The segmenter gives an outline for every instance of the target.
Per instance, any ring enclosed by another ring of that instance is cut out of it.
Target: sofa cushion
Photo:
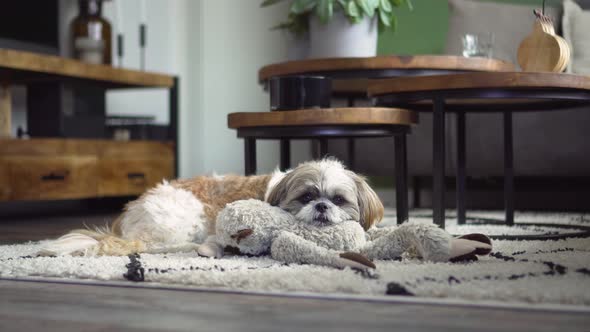
[[[458,55],[462,54],[462,36],[467,33],[479,33],[490,32],[494,33],[495,38],[492,57],[509,61],[516,64],[518,47],[522,40],[532,31],[534,20],[533,9],[540,7],[541,0],[537,6],[517,5],[469,0],[449,0],[450,19],[446,45],[446,53]],[[545,13],[553,18],[556,29],[560,28],[561,8],[546,6]]]
[[[570,44],[572,56],[570,60],[570,64],[567,71],[571,73],[590,75],[590,40],[589,36],[590,32],[590,10],[585,11],[576,3],[570,0],[564,1],[563,28],[564,37],[568,42]]]

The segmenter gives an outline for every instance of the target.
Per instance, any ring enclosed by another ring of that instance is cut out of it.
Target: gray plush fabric
[[[374,240],[367,243],[359,252],[371,259],[391,259],[397,257],[401,257],[403,253],[410,251],[429,261],[440,262],[448,261],[450,258],[450,251],[451,235],[430,222],[420,221],[409,221],[397,227],[387,227],[376,230],[379,234],[373,234]]]
[[[333,250],[348,251],[363,246],[366,242],[364,232],[361,225],[353,220],[334,225],[319,227],[297,222],[291,214],[277,207],[272,206],[265,202],[258,200],[251,199],[230,203],[219,214],[216,225],[218,243],[222,245],[236,247],[243,253],[255,255],[267,253],[273,242],[281,233],[288,232],[294,234],[303,239],[313,241],[316,245]],[[254,230],[251,235],[242,239],[238,242],[232,235],[246,228]]]
[[[398,227],[374,228],[365,233],[360,224],[355,221],[348,221],[337,224],[320,227],[299,222],[290,214],[279,208],[257,200],[244,200],[228,204],[218,215],[216,226],[218,244],[238,248],[242,253],[256,255],[270,252],[272,258],[288,263],[306,263],[339,267],[343,265],[339,254],[347,251],[360,253],[371,259],[396,259],[409,250],[416,251],[419,256],[431,261],[448,261],[450,257],[450,249],[451,235],[430,222],[416,221],[406,223]],[[252,234],[239,240],[233,235],[244,229],[252,229]]]

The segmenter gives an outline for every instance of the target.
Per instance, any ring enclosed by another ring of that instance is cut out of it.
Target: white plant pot
[[[298,60],[302,60],[308,58],[310,45],[309,34],[307,33],[303,36],[297,36],[287,31],[283,31],[284,39],[287,44],[287,57],[289,61]]]
[[[342,12],[336,12],[327,24],[322,24],[317,16],[312,15],[310,22],[310,58],[343,57],[371,57],[376,56],[378,31],[376,18],[370,19],[364,19],[360,22],[352,25]]]

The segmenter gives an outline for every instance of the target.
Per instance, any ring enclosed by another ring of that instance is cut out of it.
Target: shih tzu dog
[[[276,171],[268,175],[252,176],[202,176],[190,179],[165,182],[151,189],[135,200],[127,204],[123,213],[108,227],[91,230],[87,229],[75,230],[53,241],[49,241],[38,254],[43,255],[82,255],[86,256],[107,255],[121,256],[136,253],[163,253],[196,251],[203,257],[222,257],[225,249],[218,242],[215,234],[217,214],[230,202],[247,199],[263,200],[292,214],[298,221],[319,227],[331,225],[353,220],[359,222],[366,232],[382,219],[384,208],[379,198],[362,177],[347,169],[335,158],[303,163],[289,172]],[[441,230],[449,240],[451,260],[491,251],[489,240],[485,235],[474,234],[454,239],[447,233]],[[373,228],[367,234],[377,230]]]
[[[196,250],[200,255],[219,257],[223,255],[223,248],[215,242],[215,222],[218,212],[231,202],[251,198],[264,200],[293,214],[298,220],[318,226],[338,223],[349,220],[357,220],[366,231],[383,217],[383,206],[379,198],[362,177],[347,169],[336,159],[324,159],[319,161],[306,162],[287,172],[276,171],[268,175],[250,176],[200,176],[195,178],[162,183],[128,204],[123,212],[110,227],[93,230],[75,230],[47,244],[40,254],[51,255],[126,255],[137,252],[158,253]]]

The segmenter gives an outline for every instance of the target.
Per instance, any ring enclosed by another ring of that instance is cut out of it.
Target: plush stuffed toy
[[[252,199],[233,202],[225,207],[218,215],[216,225],[217,243],[224,247],[228,246],[238,249],[240,253],[254,255],[270,254],[272,258],[288,263],[304,263],[338,267],[375,268],[372,259],[394,259],[399,257],[405,252],[412,251],[424,259],[437,262],[453,260],[471,260],[477,255],[485,255],[491,251],[491,241],[485,235],[472,234],[463,238],[454,239],[450,234],[431,223],[414,221],[405,223],[397,227],[372,228],[365,232],[360,224],[353,220],[329,225],[310,225],[297,220],[293,215],[279,208],[262,201]]]

